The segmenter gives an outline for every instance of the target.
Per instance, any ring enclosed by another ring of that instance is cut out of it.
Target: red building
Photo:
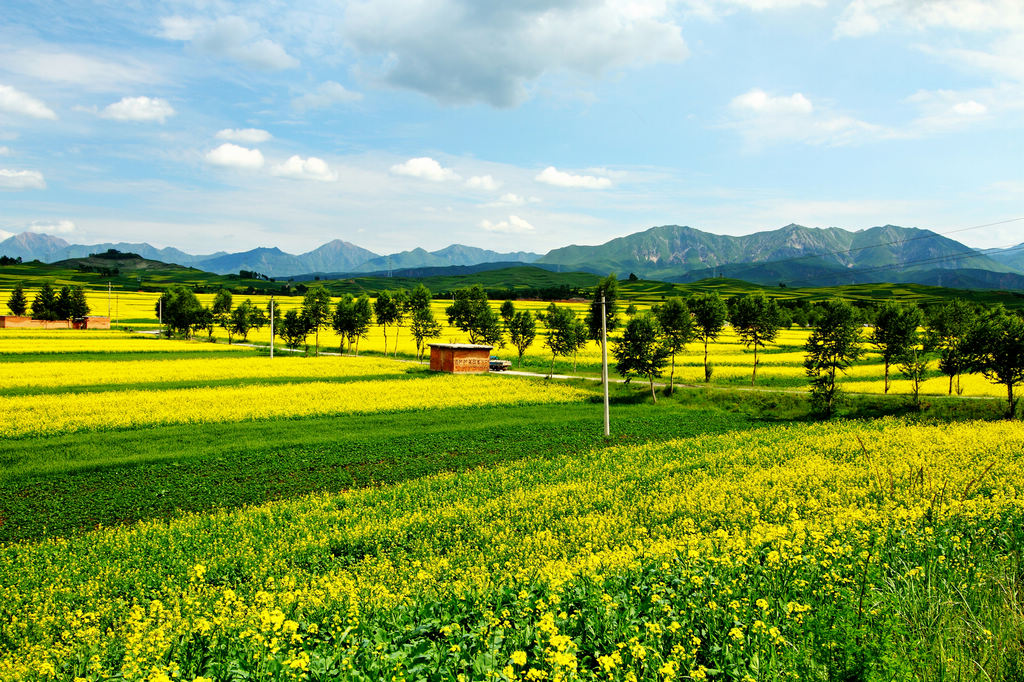
[[[429,344],[431,350],[430,361],[430,370],[453,373],[488,373],[490,354],[493,347],[486,345],[462,344]]]

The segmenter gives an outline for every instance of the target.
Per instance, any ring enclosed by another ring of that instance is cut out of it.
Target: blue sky
[[[384,254],[418,246],[433,250],[452,243],[541,252],[570,243],[595,244],[656,225],[680,224],[734,236],[795,223],[859,229],[887,223],[946,231],[1024,216],[1024,3],[1019,0],[530,0],[493,3],[470,0],[307,1],[302,3],[148,2],[9,3],[0,22],[0,238],[27,230],[56,234],[72,242],[143,241],[196,253],[270,246],[301,253],[337,237]],[[950,235],[976,247],[1004,247],[1024,242],[1024,221]]]

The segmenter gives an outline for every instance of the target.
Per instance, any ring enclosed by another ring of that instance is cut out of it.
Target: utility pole
[[[606,438],[610,437],[610,422],[609,399],[607,343],[606,302],[604,294],[602,294],[602,377],[604,400],[604,435]]]
[[[275,334],[274,321],[274,299],[271,295],[270,304],[270,330],[271,334],[270,347],[270,358],[273,359],[274,355],[274,338]]]
[[[111,318],[111,283],[109,280],[108,283],[108,323]]]

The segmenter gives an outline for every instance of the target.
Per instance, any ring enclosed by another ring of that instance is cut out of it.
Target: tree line
[[[48,321],[58,321],[65,320],[71,322],[88,317],[90,310],[84,288],[80,286],[62,286],[58,292],[48,283],[44,283],[30,304],[22,284],[17,283],[6,303],[12,315],[25,317],[29,312],[32,319]]]
[[[816,322],[804,347],[804,369],[810,385],[812,409],[826,417],[834,415],[841,393],[837,381],[871,345],[881,356],[884,367],[884,394],[889,392],[893,368],[910,381],[912,400],[920,407],[920,390],[930,363],[937,358],[939,371],[948,378],[948,394],[962,394],[961,376],[973,372],[1007,389],[1007,417],[1015,418],[1019,401],[1018,387],[1024,382],[1024,318],[999,305],[982,310],[958,298],[925,311],[916,305],[887,302],[872,311],[873,326],[867,337],[863,332],[867,315],[843,299],[835,299],[816,304]],[[713,369],[708,360],[707,345],[718,338],[728,322],[742,343],[754,353],[751,384],[755,385],[759,363],[758,350],[774,342],[785,319],[776,301],[761,294],[751,294],[724,302],[716,292],[683,299],[671,299],[647,313],[631,316],[614,348],[619,373],[625,377],[638,376],[648,379],[655,399],[654,382],[672,361],[668,391],[673,391],[674,357],[693,340],[704,344],[704,380],[709,383]]]
[[[710,382],[714,372],[708,350],[728,325],[753,355],[751,385],[756,384],[761,352],[773,343],[789,319],[776,300],[759,293],[723,300],[717,292],[672,298],[641,314],[630,304],[624,324],[619,321],[619,281],[611,274],[592,289],[589,310],[582,316],[570,307],[552,302],[543,312],[519,311],[511,300],[505,300],[497,312],[491,307],[487,291],[480,284],[452,292],[452,303],[444,310],[449,324],[468,335],[470,343],[504,347],[509,343],[517,350],[519,365],[538,335],[538,323],[544,323],[547,332],[542,342],[551,357],[548,375],[552,376],[557,358],[575,358],[589,341],[601,341],[602,297],[608,334],[619,332],[610,343],[616,371],[628,381],[635,377],[647,380],[656,402],[655,380],[669,370],[668,394],[674,390],[675,358],[693,342],[703,346],[704,381]],[[1024,319],[999,305],[984,310],[958,299],[924,310],[913,304],[885,303],[875,309],[860,309],[840,298],[806,307],[816,320],[805,346],[805,370],[810,385],[812,408],[826,417],[834,414],[841,394],[837,381],[870,345],[881,355],[884,368],[884,390],[887,394],[894,369],[910,381],[914,403],[920,404],[920,389],[930,362],[937,359],[940,371],[949,378],[949,393],[961,393],[960,376],[975,372],[1007,388],[1008,416],[1017,414],[1017,387],[1024,383]],[[300,307],[282,314],[275,309],[275,332],[291,349],[305,345],[312,334],[319,355],[319,332],[330,327],[340,338],[339,351],[358,353],[359,340],[367,337],[374,323],[383,329],[385,354],[397,355],[398,340],[404,326],[415,339],[417,359],[422,359],[429,340],[440,336],[443,329],[431,309],[432,292],[423,283],[410,290],[383,291],[376,297],[344,295],[334,304],[323,285],[307,289]],[[188,335],[218,325],[244,341],[251,329],[260,329],[269,322],[269,313],[247,300],[233,309],[231,292],[222,289],[208,310],[184,287],[173,287],[161,297],[165,328]],[[874,322],[870,334],[863,333],[867,321]]]

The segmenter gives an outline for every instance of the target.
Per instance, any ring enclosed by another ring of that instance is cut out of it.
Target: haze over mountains
[[[579,270],[602,274],[614,272],[624,277],[631,273],[646,279],[685,282],[718,275],[764,284],[797,286],[889,281],[980,288],[1024,288],[1024,244],[1009,249],[980,251],[928,230],[889,225],[854,231],[837,228],[810,228],[792,224],[782,228],[737,237],[713,234],[689,227],[672,225],[655,227],[595,246],[565,246],[542,255],[526,252],[503,253],[456,244],[431,253],[420,247],[384,256],[339,239],[302,254],[289,254],[275,247],[263,247],[237,253],[189,254],[174,248],[159,249],[144,243],[71,244],[59,237],[26,232],[0,242],[0,255],[55,262],[112,249],[221,274],[250,270],[272,277],[333,276],[434,268],[477,266],[489,263],[532,263],[551,270]]]

